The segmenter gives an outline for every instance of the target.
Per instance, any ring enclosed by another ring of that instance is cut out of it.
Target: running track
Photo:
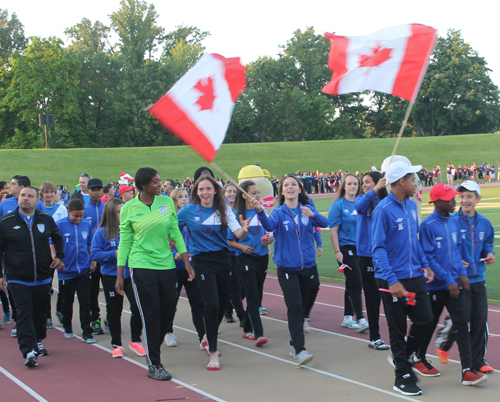
[[[295,400],[295,398],[284,399],[286,390],[296,384],[293,394],[299,401],[320,391],[320,385],[308,390],[300,381],[307,378],[307,384],[314,382],[304,370],[294,371],[291,359],[288,355],[286,323],[286,310],[281,292],[275,275],[269,275],[265,285],[264,305],[269,311],[262,324],[270,341],[264,348],[256,348],[242,337],[238,324],[221,324],[222,369],[218,374],[205,371],[206,354],[193,346],[187,301],[180,299],[175,331],[180,345],[176,348],[162,347],[163,360],[168,360],[166,367],[175,377],[174,381],[157,382],[147,378],[144,358],[134,357],[126,350],[127,359],[111,359],[109,334],[97,337],[98,345],[87,345],[77,339],[65,340],[60,330],[49,330],[45,345],[52,355],[39,358],[40,365],[33,369],[25,368],[15,339],[10,337],[11,324],[0,329],[0,392],[3,401],[107,401],[214,400],[243,401],[258,400],[262,401]],[[348,386],[355,391],[350,396],[350,400],[379,400],[406,399],[392,391],[392,370],[384,361],[388,352],[380,351],[375,352],[367,348],[368,335],[340,327],[343,316],[343,286],[335,283],[322,283],[316,304],[311,315],[312,333],[306,336],[306,346],[315,356],[311,370],[325,379],[335,379],[336,389]],[[489,306],[490,338],[487,357],[490,365],[500,369],[500,319],[500,307]],[[465,392],[487,392],[490,399],[499,393],[495,372],[482,389],[469,391],[469,387],[450,388],[447,392],[451,400],[463,397]],[[359,356],[364,356],[368,365],[375,364],[376,370],[370,370],[374,381],[364,378],[355,378],[355,373],[367,367],[355,368],[359,361]],[[344,354],[348,357],[343,362],[346,375],[324,370],[323,366]],[[279,365],[279,373],[291,381],[280,389],[280,381],[271,386],[262,383],[262,378],[280,378],[272,365]],[[434,400],[432,383],[424,379],[424,400]],[[123,314],[124,345],[128,340],[128,314]],[[388,341],[386,321],[382,315],[381,320],[382,339]],[[323,384],[325,394],[332,395],[331,382]],[[263,395],[253,399],[251,394],[262,388],[267,392]],[[446,372],[452,364],[443,366],[433,361],[437,368]],[[456,345],[451,352],[452,359],[459,360]],[[435,350],[431,343],[429,350],[431,360]],[[319,342],[320,336],[327,339],[327,344]],[[452,379],[459,386],[456,372]],[[367,387],[371,394],[362,396]],[[74,321],[75,334],[79,325]],[[247,382],[256,379],[257,385]],[[191,360],[183,361],[184,355]],[[445,381],[444,377],[433,380]],[[455,365],[454,372],[460,369]]]

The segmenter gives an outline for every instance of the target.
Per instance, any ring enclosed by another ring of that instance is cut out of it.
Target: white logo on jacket
[[[166,206],[159,206],[158,209],[160,213],[164,214],[168,211],[167,210]]]
[[[403,221],[403,218],[399,218],[394,222],[399,223]]]
[[[88,232],[84,231],[82,231],[82,236],[84,240],[86,240],[88,236]]]
[[[37,224],[37,227],[40,233],[44,233],[45,229],[45,225],[43,224]]]
[[[15,230],[19,229],[22,227],[20,226],[16,226],[12,228]]]
[[[479,239],[482,240],[484,239],[484,235],[485,233],[484,232],[480,232],[479,235]]]
[[[403,230],[403,224],[402,223],[398,223],[398,230]]]
[[[452,232],[452,238],[455,244],[457,243],[457,232]]]
[[[414,210],[411,211],[413,216],[414,220],[418,220],[417,219],[416,211]]]
[[[441,248],[441,240],[444,238],[440,237],[437,237],[436,239],[437,243],[437,247],[440,248]]]
[[[308,226],[309,222],[309,217],[305,215],[304,214],[301,218],[302,223],[304,226]]]
[[[201,221],[200,220],[200,217],[194,217],[194,221],[197,222]]]

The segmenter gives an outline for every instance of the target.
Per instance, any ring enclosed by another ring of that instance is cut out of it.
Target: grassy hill
[[[140,166],[154,166],[163,178],[182,179],[193,174],[197,168],[208,164],[190,148],[186,146],[172,147],[122,148],[35,150],[0,150],[1,169],[0,180],[9,180],[14,174],[23,174],[30,177],[35,186],[46,180],[50,180],[58,184],[75,185],[80,173],[88,173],[105,181],[118,180],[119,173],[126,172],[133,175]],[[370,169],[372,165],[379,167],[384,159],[391,154],[395,143],[395,139],[374,139],[242,144],[224,144],[216,157],[215,162],[236,179],[241,166],[247,164],[258,164],[277,176],[293,171],[312,171],[317,169],[324,172],[341,169],[351,171]],[[448,162],[458,165],[485,162],[493,162],[496,166],[500,160],[499,150],[500,134],[477,134],[423,138],[402,138],[397,153],[409,157],[414,164],[422,164],[428,168],[439,164],[443,169]]]

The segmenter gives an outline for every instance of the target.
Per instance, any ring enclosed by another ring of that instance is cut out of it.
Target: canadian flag
[[[423,78],[427,69],[429,57],[433,51],[436,42],[437,32],[434,28],[418,24],[408,24],[396,27],[384,29],[370,35],[355,37],[338,36],[328,33],[324,34],[331,42],[331,48],[328,67],[333,73],[331,81],[323,88],[323,92],[329,94],[343,94],[368,90],[373,90],[394,95],[412,102],[416,99]]]
[[[235,102],[239,95],[245,88],[246,84],[245,67],[241,65],[239,58],[226,58],[217,54],[209,54],[204,56],[156,103],[148,110],[156,119],[184,142],[194,148],[207,161],[212,162],[225,137],[230,121]]]
[[[120,173],[120,180],[126,180],[130,182],[130,181],[134,181],[134,178],[130,175],[127,173]]]

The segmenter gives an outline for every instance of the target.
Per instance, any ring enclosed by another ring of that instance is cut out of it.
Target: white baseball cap
[[[478,195],[479,196],[481,195],[481,191],[479,186],[477,182],[471,180],[467,180],[465,181],[456,187],[456,191],[462,192],[460,191],[463,189],[465,189],[472,192],[475,191]]]
[[[391,157],[387,157],[383,162],[380,170],[382,174],[385,173],[390,165],[391,164],[400,161],[406,162],[405,163],[410,166],[412,165],[410,161],[407,157],[400,155],[395,155]]]
[[[385,175],[386,180],[391,184],[397,181],[405,176],[409,173],[418,173],[421,169],[421,165],[412,166],[407,164],[403,161],[396,161],[391,164],[387,169]]]

